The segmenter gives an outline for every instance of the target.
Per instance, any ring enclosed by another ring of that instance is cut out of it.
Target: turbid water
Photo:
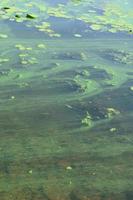
[[[113,1],[96,0],[86,1],[75,0],[71,1],[55,0],[44,1],[40,0],[14,1],[2,0],[0,3],[0,200],[133,200],[133,194],[133,75],[133,42],[132,35],[133,27],[132,0],[122,1],[117,0]]]

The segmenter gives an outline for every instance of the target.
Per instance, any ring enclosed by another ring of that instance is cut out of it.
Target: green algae
[[[42,199],[66,199],[70,200],[79,199],[114,199],[119,200],[131,199],[132,195],[132,176],[133,172],[132,167],[132,120],[133,116],[132,111],[133,106],[132,97],[132,87],[133,83],[132,78],[132,39],[123,39],[119,40],[110,38],[93,40],[84,38],[77,35],[71,39],[32,39],[16,38],[11,36],[7,31],[8,38],[0,40],[1,44],[0,55],[0,104],[0,130],[1,134],[0,147],[0,174],[1,178],[0,183],[0,195],[3,200]],[[1,6],[6,12],[1,10],[3,18],[22,22],[28,26],[34,26],[54,38],[56,33],[49,22],[41,24],[47,19],[47,15],[72,19],[72,10],[74,13],[74,19],[78,19],[90,24],[97,31],[104,30],[116,32],[128,30],[129,26],[124,24],[128,18],[125,15],[123,25],[121,23],[123,11],[114,5],[105,5],[106,9],[103,16],[97,16],[96,12],[92,8],[83,13],[83,7],[87,8],[91,1],[72,1],[67,4],[49,8],[48,2],[42,5],[35,2],[26,1],[16,5],[10,9],[11,1],[2,1]],[[35,8],[39,8],[40,15],[33,19],[26,19],[27,13],[36,14]],[[107,23],[113,27],[107,28]],[[115,21],[111,16],[116,15]]]
[[[0,34],[0,38],[5,39],[9,37],[5,34]]]
[[[46,21],[42,21],[45,19],[47,20],[49,16],[55,17],[58,18],[62,18],[80,20],[88,24],[89,24],[92,29],[92,30],[101,31],[106,31],[114,33],[119,31],[123,32],[132,33],[133,26],[132,21],[132,15],[130,7],[128,7],[128,10],[124,10],[123,5],[124,4],[118,4],[116,1],[110,2],[103,4],[102,11],[102,15],[96,12],[95,8],[97,3],[95,0],[93,2],[84,0],[85,1],[74,1],[72,2],[68,1],[67,5],[61,4],[59,4],[53,7],[48,4],[48,3],[44,1],[40,1],[41,5],[35,0],[32,4],[29,0],[29,2],[23,2],[19,3],[15,0],[15,7],[13,3],[8,0],[6,2],[5,0],[1,2],[1,9],[0,17],[3,19],[15,20],[18,22],[24,22],[29,26],[34,26],[41,31],[45,32],[46,33],[51,37],[61,37],[60,33],[56,33],[51,27],[50,23]],[[79,34],[74,33],[79,37],[81,35]],[[83,12],[84,9],[84,14]]]
[[[85,117],[83,118],[81,122],[83,123],[81,124],[84,124],[88,126],[89,127],[93,126],[92,125],[92,119],[89,113],[87,112]]]
[[[107,108],[107,116],[108,118],[112,118],[114,116],[119,114],[120,112],[117,110],[113,108]]]

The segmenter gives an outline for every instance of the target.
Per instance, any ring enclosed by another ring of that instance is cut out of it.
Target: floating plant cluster
[[[22,2],[6,0],[2,0],[0,6],[0,19],[26,23],[25,24],[29,27],[34,27],[38,30],[47,34],[51,37],[61,37],[61,33],[54,30],[52,26],[52,22],[50,21],[50,17],[62,19],[77,20],[89,25],[89,28],[84,31],[93,32],[91,31],[109,32],[113,33],[120,32],[125,32],[128,34],[132,34],[133,29],[132,16],[132,8],[128,4],[133,3],[129,1],[122,3],[116,1],[106,2],[101,0],[100,4],[100,8],[98,8],[96,0],[92,0],[90,1],[86,0],[80,1],[68,1],[64,3],[54,4],[56,5],[51,6],[49,2],[40,0],[35,0],[32,2],[29,0],[25,2],[23,0]],[[75,32],[73,35],[78,38],[83,36],[79,32]],[[123,6],[124,3],[124,8]]]

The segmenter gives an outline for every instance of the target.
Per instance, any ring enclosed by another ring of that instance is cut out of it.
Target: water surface
[[[132,31],[133,29],[132,10],[132,1],[110,1],[98,0],[86,1],[78,0],[68,1],[54,0],[45,1],[39,0],[20,2],[16,0],[12,1],[5,0],[0,2],[0,116],[0,200],[133,200],[133,137],[132,133],[133,127],[133,49]]]

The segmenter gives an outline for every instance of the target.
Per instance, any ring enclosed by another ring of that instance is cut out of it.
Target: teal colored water
[[[132,35],[133,27],[132,1],[128,0],[124,1],[84,0],[75,0],[71,1],[59,0],[48,1],[36,0],[32,1],[2,0],[0,4],[0,121],[0,200],[133,200],[133,122],[133,39]]]

